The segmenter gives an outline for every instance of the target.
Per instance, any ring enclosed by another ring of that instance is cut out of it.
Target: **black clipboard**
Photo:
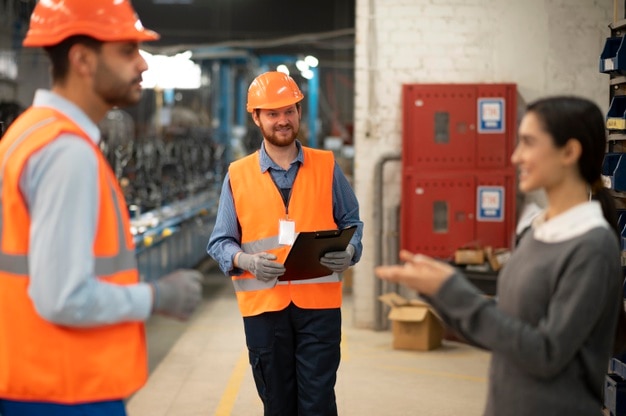
[[[319,259],[329,252],[336,251],[344,251],[349,243],[358,226],[354,225],[340,230],[330,230],[306,232],[300,232],[297,236],[288,254],[284,263],[286,272],[278,279],[282,281],[308,279],[330,275],[332,271],[319,263]]]

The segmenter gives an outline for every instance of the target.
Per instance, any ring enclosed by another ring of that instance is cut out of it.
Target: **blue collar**
[[[260,149],[259,159],[260,163],[261,173],[265,173],[269,169],[271,168],[275,170],[285,170],[278,165],[270,158],[265,149],[264,142],[263,142]],[[291,163],[291,165],[298,162],[302,165],[304,162],[304,158],[301,144],[297,138],[295,142],[298,152],[296,158]]]

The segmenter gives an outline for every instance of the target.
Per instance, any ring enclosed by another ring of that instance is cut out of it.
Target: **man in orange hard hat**
[[[361,240],[363,224],[360,220],[358,202],[346,178],[334,160],[332,152],[304,147],[296,138],[299,131],[303,95],[293,79],[282,72],[267,72],[258,76],[249,87],[247,109],[264,137],[260,150],[231,164],[223,184],[215,227],[208,244],[208,253],[217,260],[222,271],[232,277],[240,311],[243,317],[250,362],[258,393],[263,402],[266,415],[332,416],[338,414],[334,390],[340,358],[342,285],[340,274],[360,259],[362,249]],[[327,275],[301,280],[277,280],[285,273],[284,260],[296,233],[344,228],[358,226],[345,250],[326,253],[319,261],[327,269]]]
[[[97,124],[112,107],[136,104],[141,96],[141,74],[148,68],[138,49],[139,42],[158,39],[158,34],[143,28],[128,0],[41,0],[34,9],[23,46],[44,48],[52,63],[52,90],[37,90],[32,106],[13,122],[0,143],[0,415],[7,416],[105,415],[122,416],[126,414],[123,400],[141,387],[147,379],[147,360],[144,321],[154,312],[186,320],[201,300],[200,273],[194,270],[179,270],[151,283],[140,282],[126,204],[114,175],[98,147],[100,137]]]

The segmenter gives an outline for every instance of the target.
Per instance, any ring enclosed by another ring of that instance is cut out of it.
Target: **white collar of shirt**
[[[603,216],[600,203],[597,201],[589,201],[578,205],[548,220],[545,219],[546,211],[543,211],[533,219],[532,224],[535,239],[547,243],[553,243],[562,242],[579,236],[596,227],[611,228]]]
[[[52,108],[62,113],[78,125],[89,137],[96,145],[100,142],[100,131],[97,125],[77,106],[72,102],[51,91],[42,89],[38,89],[35,94],[33,102],[33,107],[47,107]]]

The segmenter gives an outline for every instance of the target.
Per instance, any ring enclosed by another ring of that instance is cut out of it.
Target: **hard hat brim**
[[[82,35],[86,35],[103,42],[113,42],[122,41],[141,42],[154,41],[160,39],[160,35],[156,32],[148,29],[137,30],[135,33],[129,34],[127,33],[121,34],[114,31],[108,34],[86,29]],[[23,47],[39,47],[52,46],[60,43],[69,37],[77,35],[74,30],[72,33],[60,33],[56,36],[50,36],[50,34],[44,34],[28,33],[22,43]]]
[[[251,113],[256,109],[276,109],[289,106],[297,103],[303,100],[304,99],[303,95],[302,97],[296,99],[292,99],[274,102],[269,105],[270,104],[264,105],[258,105],[254,107],[247,107],[247,112]]]

